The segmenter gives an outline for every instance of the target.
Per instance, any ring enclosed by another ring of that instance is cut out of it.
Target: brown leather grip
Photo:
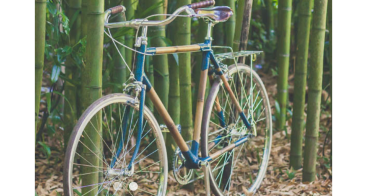
[[[116,14],[122,12],[124,8],[122,5],[120,5],[110,8],[111,12],[111,14]]]
[[[214,5],[215,5],[215,0],[209,0],[207,1],[203,1],[195,3],[193,3],[189,5],[188,6],[193,9],[208,7]]]

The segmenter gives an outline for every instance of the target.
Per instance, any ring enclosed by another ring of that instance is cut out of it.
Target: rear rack
[[[244,57],[255,54],[256,55],[261,53],[264,51],[241,51],[237,52],[233,52],[223,53],[215,54],[216,59],[221,62],[222,61],[225,59],[233,59],[235,58],[244,56]]]

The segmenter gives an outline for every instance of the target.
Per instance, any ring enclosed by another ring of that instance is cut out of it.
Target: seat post
[[[213,27],[212,22],[213,21],[208,21],[207,26],[208,26],[207,30],[207,34],[205,38],[205,40],[210,40],[211,42],[212,38],[211,33],[212,29],[212,25]]]

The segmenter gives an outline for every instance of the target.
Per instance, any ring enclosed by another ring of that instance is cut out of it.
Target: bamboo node
[[[48,1],[44,0],[35,0],[35,3],[46,3]]]
[[[279,54],[279,56],[286,57],[290,57],[290,56],[289,52],[288,54]]]
[[[317,27],[313,26],[313,30],[326,31],[326,28]]]
[[[95,90],[102,89],[102,87],[98,86],[87,86],[85,87],[91,89]]]

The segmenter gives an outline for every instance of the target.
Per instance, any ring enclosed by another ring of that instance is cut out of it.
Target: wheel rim
[[[221,155],[210,164],[210,175],[212,191],[217,195],[235,194],[240,194],[246,192],[255,192],[260,185],[266,171],[270,153],[272,128],[271,112],[267,95],[260,78],[253,72],[252,78],[253,92],[253,101],[249,95],[250,89],[250,69],[244,65],[238,64],[238,66],[232,65],[229,69],[227,76],[230,76],[229,84],[247,117],[253,112],[253,121],[249,118],[258,135],[228,153]],[[214,83],[207,101],[205,114],[204,123],[205,132],[202,148],[202,153],[207,156],[213,153],[227,145],[232,143],[242,137],[247,133],[245,127],[231,102],[230,98],[219,79],[216,79]],[[228,126],[225,130],[221,126],[216,113],[215,105],[216,97],[218,94],[219,103],[224,113],[225,121]],[[222,142],[218,142],[213,148],[213,142],[220,133]],[[243,93],[240,89],[246,89]],[[248,106],[253,105],[253,107]]]
[[[127,168],[134,150],[137,132],[138,110],[138,104],[130,104],[135,100],[126,96],[117,96],[113,94],[99,100],[89,107],[78,122],[68,147],[68,151],[66,157],[67,163],[67,175],[64,185],[68,186],[68,193],[71,195],[93,195],[127,195],[142,194],[149,195],[161,195],[166,190],[167,168],[166,152],[164,148],[164,142],[159,127],[152,114],[147,108],[145,108],[143,125],[144,125],[141,144],[136,158],[134,164],[133,170],[128,171]],[[127,127],[124,141],[120,142],[123,132],[124,125],[123,124],[125,114],[127,114]],[[96,118],[102,119],[102,123],[98,126]],[[121,145],[119,156],[116,156],[120,143]],[[129,113],[127,112],[128,104],[131,109]],[[113,167],[111,167],[115,157],[116,161]]]

